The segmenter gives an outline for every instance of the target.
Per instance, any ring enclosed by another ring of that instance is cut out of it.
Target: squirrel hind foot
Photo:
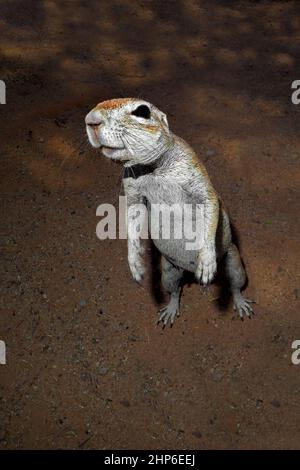
[[[249,299],[244,298],[241,292],[234,294],[233,299],[234,310],[238,312],[241,319],[243,320],[245,316],[249,318],[251,318],[254,314],[253,308],[252,308],[251,304],[256,302]]]

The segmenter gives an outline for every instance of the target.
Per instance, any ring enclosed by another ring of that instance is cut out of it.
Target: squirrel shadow
[[[151,294],[157,306],[166,301],[166,296],[161,283],[161,254],[154,244],[152,240],[150,240],[150,254],[151,272],[150,276]]]

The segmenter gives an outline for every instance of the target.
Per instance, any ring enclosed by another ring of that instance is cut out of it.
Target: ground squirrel
[[[182,278],[185,271],[193,272],[197,280],[204,284],[210,283],[215,275],[219,261],[224,258],[225,271],[233,297],[234,309],[238,311],[241,318],[252,315],[251,300],[243,298],[241,290],[247,279],[237,246],[232,241],[230,222],[221,200],[214,189],[204,166],[198,159],[192,148],[182,139],[170,131],[166,115],[148,101],[132,98],[107,100],[99,104],[87,114],[85,120],[88,137],[92,146],[100,149],[107,158],[124,162],[123,186],[128,203],[128,214],[127,218],[128,228],[134,228],[136,221],[134,208],[137,203],[147,204],[150,209],[152,204],[200,204],[203,208],[203,244],[200,250],[187,250],[183,240],[157,238],[152,240],[162,255],[162,285],[170,293],[170,302],[159,313],[159,320],[164,326],[169,322],[173,324],[175,317],[179,315],[179,306]],[[128,229],[128,257],[129,267],[134,279],[140,283],[144,273],[141,239],[131,237]]]

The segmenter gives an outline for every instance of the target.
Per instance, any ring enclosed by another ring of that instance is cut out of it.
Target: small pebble
[[[99,374],[103,376],[107,374],[109,370],[107,367],[100,367],[99,370]]]
[[[206,152],[206,155],[209,156],[213,156],[215,153],[216,152],[212,149],[208,149]]]
[[[123,405],[123,406],[128,408],[129,406],[130,408],[130,404],[128,400],[124,400],[120,401],[120,404]]]
[[[220,371],[213,369],[212,368],[211,374],[212,380],[216,382],[220,382],[222,380],[223,376]]]
[[[298,289],[296,287],[293,291],[294,298],[296,299],[300,298],[299,297]]]
[[[273,400],[271,403],[274,407],[279,408],[281,405],[281,403],[277,400]]]

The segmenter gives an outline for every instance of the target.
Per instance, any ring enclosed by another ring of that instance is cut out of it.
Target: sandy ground
[[[300,338],[299,309],[299,108],[290,101],[291,82],[299,77],[300,11],[298,2],[185,1],[24,1],[1,1],[1,77],[7,84],[7,105],[1,105],[1,299],[0,338],[7,343],[7,366],[0,365],[0,448],[76,448],[163,449],[300,448],[300,367],[291,363],[291,341]],[[150,100],[167,113],[172,130],[190,142],[205,163],[214,184],[228,207],[240,239],[240,246],[249,277],[247,295],[258,301],[255,319],[242,322],[233,318],[231,304],[223,311],[218,305],[219,286],[215,284],[207,291],[195,284],[184,287],[181,316],[173,328],[162,329],[156,325],[158,307],[150,275],[140,289],[129,277],[125,241],[99,241],[95,235],[97,205],[116,202],[120,191],[121,168],[88,146],[84,126],[84,116],[98,101],[121,96],[139,96]]]

